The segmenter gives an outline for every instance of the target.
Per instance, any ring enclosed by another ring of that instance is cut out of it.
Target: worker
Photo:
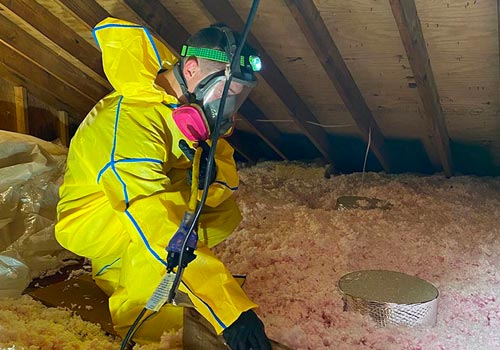
[[[168,244],[183,219],[190,195],[190,178],[194,148],[203,144],[199,183],[201,189],[206,177],[210,142],[209,136],[213,131],[231,48],[237,43],[239,35],[223,25],[215,25],[202,29],[187,40],[179,59],[144,27],[114,18],[107,18],[94,27],[93,34],[100,49],[105,73],[114,90],[98,102],[83,121],[71,141],[57,211],[56,238],[63,247],[91,260],[93,277],[98,286],[109,295],[109,307],[116,332],[123,336],[143,309],[166,272]],[[271,346],[262,322],[253,310],[258,306],[249,298],[228,270],[210,249],[225,239],[239,224],[242,216],[232,195],[239,185],[232,147],[222,138],[217,142],[213,175],[209,180],[208,196],[198,223],[198,241],[194,258],[185,269],[179,291],[188,296],[191,303],[233,350],[270,350]],[[241,70],[231,83],[220,129],[220,135],[228,135],[234,127],[234,114],[256,84],[255,72],[259,61],[246,44],[241,52]],[[182,326],[183,308],[167,303],[159,311],[142,323],[133,338],[134,342],[144,344],[159,341],[164,331],[179,330]]]

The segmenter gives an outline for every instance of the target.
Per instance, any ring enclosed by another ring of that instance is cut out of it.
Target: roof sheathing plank
[[[498,24],[497,4],[493,1],[455,1],[439,2],[428,0],[417,0],[416,2],[427,46],[447,123],[450,138],[467,142],[486,141],[499,142],[500,126]]]
[[[414,80],[390,7],[387,1],[360,0],[340,1],[318,1],[315,4],[338,47],[352,75],[386,138],[401,138],[418,139],[424,137],[424,126],[419,115],[419,99],[417,91],[412,84]]]
[[[314,4],[311,0],[303,0],[297,1],[287,0],[286,2],[310,45],[320,60],[325,72],[336,88],[344,103],[350,112],[358,127],[361,131],[366,143],[370,144],[372,152],[374,153],[385,171],[390,171],[390,160],[385,148],[385,140],[374,118],[353,78],[346,64]]]

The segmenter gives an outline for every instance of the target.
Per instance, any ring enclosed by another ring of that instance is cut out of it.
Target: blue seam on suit
[[[110,159],[110,164],[111,168],[119,181],[122,184],[125,202],[126,202],[126,208],[128,208],[129,204],[129,200],[126,185],[118,173],[118,171],[116,170],[114,158],[116,147],[117,132],[118,126],[119,116],[121,108],[121,104],[124,96],[120,96],[117,106],[117,112],[116,110],[114,129],[113,144]]]
[[[105,271],[106,270],[116,263],[116,262],[120,260],[122,258],[119,258],[115,259],[112,263],[108,264],[107,264],[100,269],[96,274],[96,276],[101,276]]]
[[[146,247],[155,258],[166,267],[167,267],[167,265],[166,261],[159,256],[153,249],[149,243],[147,239],[136,220],[128,210],[125,210],[126,215],[128,216],[137,230]]]
[[[127,158],[125,159],[115,160],[114,163],[121,163],[150,162],[159,164],[163,164],[163,161],[159,160],[160,159],[148,158]],[[105,171],[110,167],[112,162],[109,162],[99,171],[97,179],[97,183],[99,183],[100,179]]]
[[[157,58],[158,62],[158,69],[160,69],[162,65],[161,59],[157,48],[155,44],[152,36],[147,28],[137,25],[128,25],[124,24],[110,23],[111,24],[107,24],[94,28],[92,31],[93,36],[100,50],[100,45],[96,35],[96,31],[112,27],[125,28],[136,28],[144,30],[145,33],[148,38]]]
[[[182,281],[180,282],[198,299],[206,306],[215,319],[223,329],[226,329],[227,327],[218,317],[210,306],[203,300],[194,293],[187,285],[187,284]]]
[[[126,202],[126,206],[125,213],[129,218],[135,227],[148,250],[154,257],[164,265],[167,266],[166,262],[153,250],[146,237],[136,220],[128,210],[129,202],[127,190],[125,182],[121,178],[118,173],[115,166],[114,156],[116,148],[117,138],[117,133],[119,117],[123,96],[121,96],[118,102],[117,109],[115,119],[113,144],[111,154],[110,165],[114,173],[122,185],[123,187],[124,197]]]

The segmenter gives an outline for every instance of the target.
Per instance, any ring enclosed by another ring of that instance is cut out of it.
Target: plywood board
[[[411,83],[414,83],[409,63],[406,57],[404,48],[388,2],[371,0],[333,1],[318,1],[314,1],[322,17],[345,60],[351,73],[383,133],[387,137],[398,137],[419,138],[424,136],[425,128],[419,114],[419,108],[420,102],[417,91]],[[397,116],[396,124],[391,124],[391,118]]]
[[[498,24],[497,5],[495,1],[450,1],[416,0],[417,8],[426,40],[436,82],[447,121],[450,138],[464,140],[475,140],[482,138],[497,140],[500,133],[499,104]]]

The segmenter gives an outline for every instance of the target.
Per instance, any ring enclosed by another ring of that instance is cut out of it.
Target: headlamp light
[[[254,72],[257,72],[261,70],[262,66],[260,58],[257,56],[250,55],[249,58],[249,62],[251,67]]]

